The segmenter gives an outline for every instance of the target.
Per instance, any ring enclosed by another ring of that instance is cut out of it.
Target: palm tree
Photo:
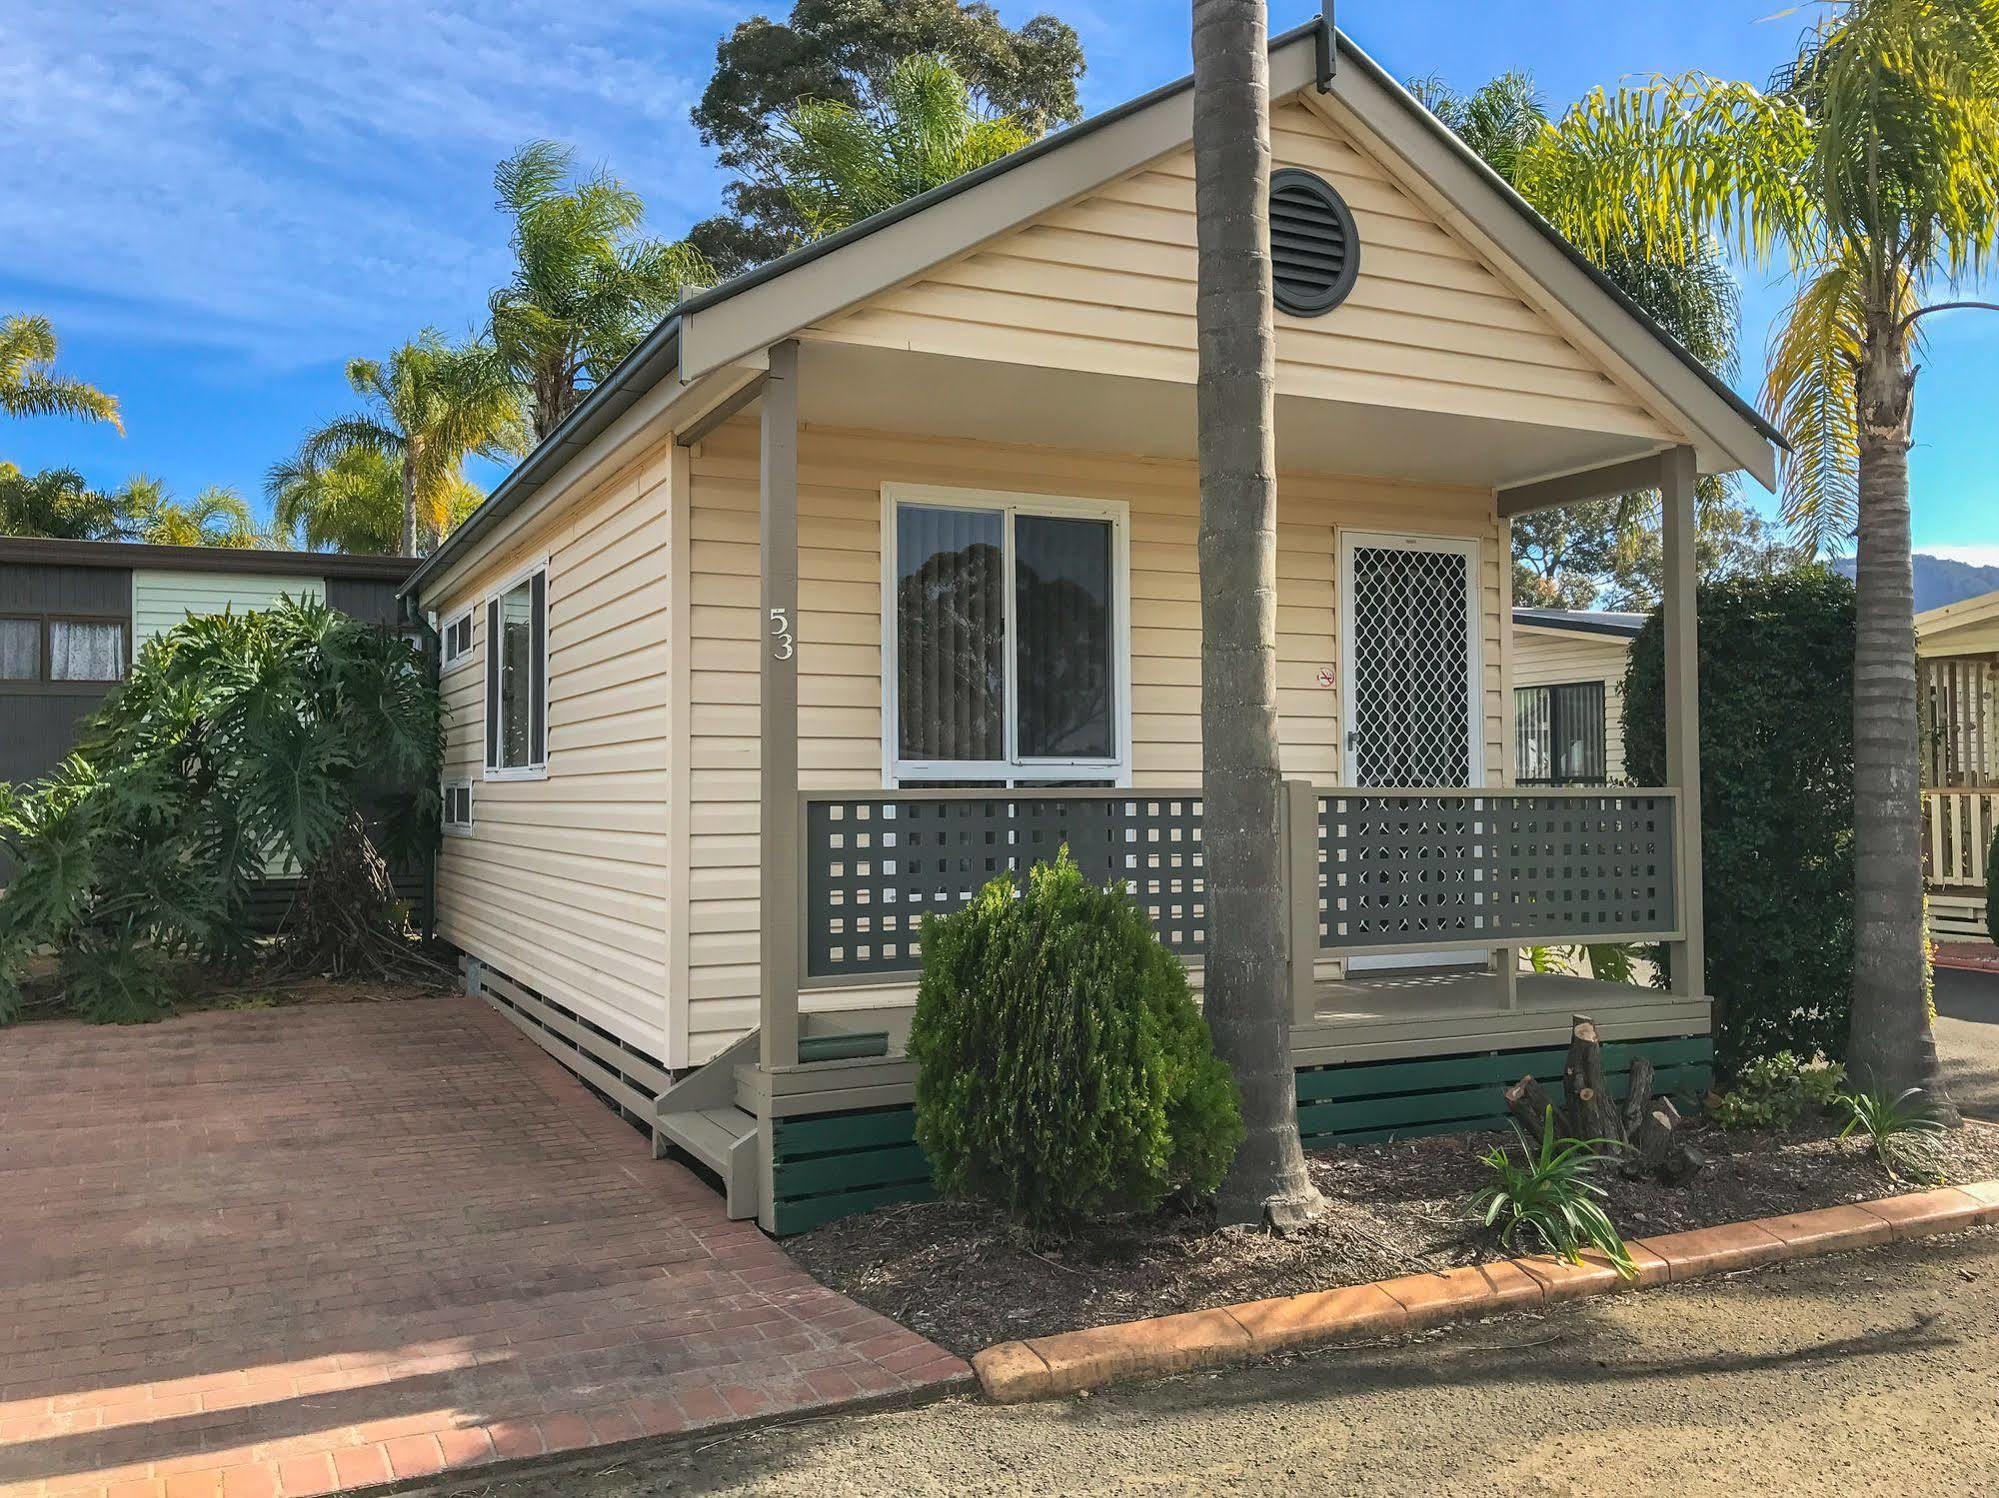
[[[1651,490],[1549,511],[1515,520],[1516,602],[1582,608],[1594,601],[1607,577],[1619,608],[1644,594],[1644,580],[1659,568],[1659,496]],[[1563,146],[1530,73],[1511,69],[1463,96],[1434,75],[1411,82],[1410,91],[1540,213],[1555,224],[1573,224],[1594,206],[1573,196],[1594,186],[1579,171],[1553,168]],[[1723,246],[1696,223],[1668,247],[1648,247],[1638,242],[1594,245],[1598,265],[1612,282],[1712,372],[1732,380],[1737,370],[1741,296]],[[1704,474],[1696,481],[1702,579],[1793,565],[1800,555],[1772,539],[1762,518],[1736,502],[1732,479]]]
[[[498,353],[527,392],[536,441],[546,437],[594,384],[601,380],[686,293],[716,279],[701,255],[684,242],[668,242],[639,235],[645,208],[639,195],[602,170],[567,188],[574,151],[558,142],[531,141],[495,170],[498,207],[513,218],[512,245],[517,262],[511,282],[490,294],[491,336]]]
[[[1043,133],[1039,118],[986,113],[975,101],[966,80],[941,56],[918,54],[902,59],[887,73],[867,106],[806,98],[793,107],[779,129],[779,157],[790,197],[814,239],[837,231],[1028,145]]]
[[[1966,303],[1956,289],[1983,271],[1999,237],[1999,0],[1836,0],[1828,16],[1802,37],[1798,59],[1765,89],[1695,75],[1586,97],[1522,168],[1568,178],[1559,195],[1581,209],[1560,228],[1587,249],[1636,243],[1655,249],[1685,242],[1685,224],[1713,226],[1759,257],[1782,249],[1794,267],[1797,295],[1774,335],[1764,399],[1793,444],[1783,463],[1783,506],[1797,536],[1815,546],[1856,534],[1855,847],[1857,886],[1854,987],[1847,1064],[1864,1087],[1921,1087],[1947,1113],[1925,1001],[1918,736],[1907,459],[1923,317]]]
[[[120,533],[121,517],[113,498],[89,487],[81,474],[73,469],[50,469],[27,475],[12,463],[0,462],[0,535],[26,536],[78,540],[116,539]]]
[[[329,470],[353,453],[370,453],[397,466],[400,488],[399,555],[418,556],[450,529],[465,491],[462,463],[470,454],[493,457],[518,453],[525,444],[520,388],[503,360],[487,345],[451,346],[435,330],[426,330],[384,362],[360,357],[349,362],[346,373],[351,387],[368,401],[368,409],[330,421],[307,436],[294,461],[304,469]]]
[[[1193,0],[1194,129],[1197,223],[1198,446],[1201,499],[1203,836],[1210,937],[1203,999],[1218,1053],[1230,1066],[1240,1091],[1246,1134],[1219,1195],[1223,1220],[1291,1227],[1316,1216],[1323,1204],[1306,1171],[1297,1128],[1286,977],[1285,893],[1281,867],[1281,789],[1275,685],[1275,343],[1268,203],[1270,148],[1266,9],[1263,0]]]
[[[322,465],[300,454],[273,464],[266,474],[265,491],[273,506],[272,531],[309,550],[330,550],[354,554],[393,554],[398,546],[402,514],[401,469],[399,462],[372,450],[355,448]],[[457,474],[444,530],[447,535],[484,497],[478,487]]]
[[[265,544],[246,501],[236,490],[221,486],[204,487],[189,501],[174,498],[159,479],[140,475],[133,478],[111,499],[120,516],[120,528],[123,538],[156,545],[250,548]]]
[[[0,412],[17,417],[55,415],[106,421],[123,432],[117,399],[84,382],[56,374],[51,367],[59,351],[52,323],[45,317],[22,314],[0,318]]]

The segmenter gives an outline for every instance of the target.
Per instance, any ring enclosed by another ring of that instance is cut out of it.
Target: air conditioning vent
[[[1351,291],[1358,271],[1360,248],[1353,216],[1340,195],[1322,178],[1296,168],[1284,168],[1271,175],[1270,212],[1275,304],[1280,310],[1298,316],[1321,316],[1339,305]]]

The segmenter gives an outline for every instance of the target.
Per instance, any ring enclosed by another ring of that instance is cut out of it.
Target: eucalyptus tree
[[[1043,133],[1039,118],[995,113],[978,102],[965,78],[942,56],[918,54],[899,60],[882,79],[871,100],[861,106],[838,100],[805,99],[792,106],[779,132],[786,187],[805,236],[818,239],[1018,150]]]
[[[53,367],[60,348],[52,323],[45,316],[18,314],[0,318],[0,412],[12,417],[64,416],[103,421],[123,432],[118,399],[83,381],[57,373]]]
[[[487,344],[452,345],[434,330],[427,330],[382,361],[357,357],[346,366],[349,385],[367,402],[362,410],[328,422],[307,435],[293,461],[303,469],[328,469],[367,452],[396,465],[401,496],[397,552],[418,556],[450,529],[465,491],[464,462],[471,455],[498,457],[520,453],[527,441],[520,387],[504,360]]]
[[[602,380],[685,294],[716,279],[701,255],[684,242],[671,242],[643,235],[644,202],[636,192],[601,168],[572,183],[573,149],[555,142],[537,139],[499,165],[494,180],[499,209],[511,217],[515,269],[509,282],[490,295],[491,339],[498,354],[525,391],[535,439],[545,438],[594,384]]]
[[[1198,547],[1202,602],[1203,843],[1210,938],[1205,960],[1204,1003],[1218,1053],[1237,1078],[1245,1133],[1217,1198],[1224,1220],[1294,1227],[1317,1215],[1323,1205],[1305,1167],[1298,1131],[1289,1033],[1276,674],[1275,336],[1269,214],[1270,150],[1267,15],[1263,0],[1193,0],[1193,19],[1200,518]]]
[[[1920,1085],[1946,1113],[1925,999],[1919,761],[1908,470],[1924,319],[1951,308],[1992,306],[1966,295],[1999,242],[1999,0],[1835,0],[1767,90],[1693,74],[1590,95],[1566,116],[1521,168],[1528,182],[1542,175],[1577,211],[1559,227],[1588,251],[1633,244],[1664,252],[1685,243],[1687,224],[1711,227],[1754,255],[1787,257],[1796,293],[1774,334],[1764,400],[1791,440],[1783,465],[1784,511],[1800,541],[1816,546],[1856,538],[1855,753],[1856,956],[1848,1067],[1863,1085],[1894,1090]]]

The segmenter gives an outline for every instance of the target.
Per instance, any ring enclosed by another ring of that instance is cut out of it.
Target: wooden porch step
[[[656,1133],[716,1172],[723,1179],[728,1216],[739,1221],[757,1214],[757,1119],[753,1114],[733,1105],[724,1106],[663,1113],[655,1122]]]

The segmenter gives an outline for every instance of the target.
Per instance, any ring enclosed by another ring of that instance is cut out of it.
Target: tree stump
[[[1588,1017],[1579,1015],[1572,1018],[1572,1038],[1564,1073],[1570,1137],[1583,1140],[1606,1140],[1617,1144],[1625,1141],[1622,1119],[1605,1075],[1600,1042],[1596,1028]]]
[[[1674,1185],[1690,1178],[1705,1164],[1703,1155],[1683,1138],[1683,1121],[1669,1098],[1654,1097],[1655,1069],[1644,1057],[1633,1058],[1627,1098],[1620,1107],[1606,1078],[1600,1036],[1591,1018],[1579,1014],[1572,1019],[1571,1043],[1564,1066],[1564,1107],[1555,1111],[1558,1130],[1569,1139],[1606,1141],[1624,1147],[1619,1169],[1629,1179],[1656,1177]],[[1503,1095],[1509,1113],[1537,1145],[1552,1103],[1538,1081],[1529,1075],[1505,1090]]]

